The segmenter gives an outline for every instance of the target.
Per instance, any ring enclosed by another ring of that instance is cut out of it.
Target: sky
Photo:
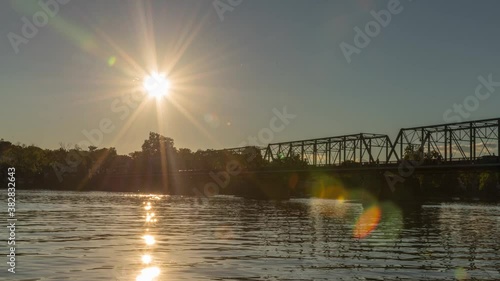
[[[44,0],[40,1],[0,1],[0,139],[48,148],[90,144],[100,147],[116,147],[120,155],[138,150],[151,131],[173,138],[177,148],[201,149],[237,147],[244,144],[265,145],[269,142],[279,142],[358,133],[381,133],[394,137],[401,128],[500,117],[500,72],[499,1],[437,1],[411,0],[371,1],[284,0],[278,1],[248,0],[97,1],[79,0]],[[165,73],[171,84],[168,96],[161,99],[150,98],[144,91],[143,80],[153,72]],[[454,105],[462,106],[462,112],[457,111]],[[488,87],[478,77],[490,82]],[[481,98],[475,93],[479,86]]]

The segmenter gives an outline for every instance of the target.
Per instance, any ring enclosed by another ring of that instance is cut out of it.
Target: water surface
[[[17,195],[17,262],[15,278],[4,269],[0,275],[1,280],[252,280],[461,280],[467,279],[500,280],[500,205],[466,204],[461,203],[428,205],[404,211],[392,204],[382,204],[369,210],[356,203],[318,199],[297,199],[283,202],[271,201],[256,201],[230,197],[219,197],[204,201],[193,198],[162,196],[143,196],[121,193],[91,193],[32,191],[19,191]],[[1,240],[6,241],[7,231],[1,231]],[[6,243],[2,243],[2,253],[6,253]],[[3,194],[2,201],[7,202]]]

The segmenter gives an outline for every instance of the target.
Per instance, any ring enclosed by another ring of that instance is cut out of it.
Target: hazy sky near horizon
[[[0,138],[47,148],[57,148],[60,142],[73,145],[88,139],[82,132],[96,130],[102,120],[110,120],[113,131],[102,134],[98,147],[116,147],[121,155],[138,149],[151,130],[175,139],[175,146],[195,149],[235,147],[270,126],[274,108],[297,116],[281,131],[275,133],[272,142],[331,136],[363,132],[396,135],[398,128],[445,123],[444,113],[474,94],[481,76],[500,82],[499,1],[448,1],[400,0],[401,13],[392,15],[390,23],[363,48],[347,62],[339,45],[343,42],[354,46],[355,26],[364,30],[367,23],[374,20],[371,11],[387,10],[388,1],[355,0],[351,1],[291,0],[274,1],[244,0],[220,19],[212,0],[140,1],[93,1],[73,0],[59,6],[58,12],[48,18],[48,23],[14,50],[8,35],[14,33],[22,37],[23,17],[33,23],[33,15],[43,10],[37,1],[0,1],[0,8],[0,117]],[[126,101],[130,93],[140,93],[144,76],[153,71],[165,72],[172,83],[171,94],[160,102],[142,95],[139,102]],[[479,101],[477,109],[468,111],[464,121],[500,117],[500,86],[489,97]]]

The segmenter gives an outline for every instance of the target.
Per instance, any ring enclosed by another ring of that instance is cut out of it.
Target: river
[[[16,200],[16,274],[7,273],[6,242],[2,242],[3,269],[0,274],[1,280],[190,280],[463,280],[471,279],[500,280],[500,205],[455,203],[431,204],[405,210],[387,202],[367,208],[358,203],[323,199],[293,199],[289,201],[257,201],[231,197],[215,197],[207,200],[185,197],[93,192],[18,191]],[[7,241],[8,231],[4,228],[0,235],[1,241]],[[6,203],[6,194],[1,194],[0,199]]]

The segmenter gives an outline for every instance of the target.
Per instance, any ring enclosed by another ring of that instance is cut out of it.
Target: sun
[[[165,97],[169,94],[170,86],[170,82],[164,73],[152,72],[151,74],[146,77],[145,77],[143,85],[144,89],[145,89],[149,96],[157,98]]]

